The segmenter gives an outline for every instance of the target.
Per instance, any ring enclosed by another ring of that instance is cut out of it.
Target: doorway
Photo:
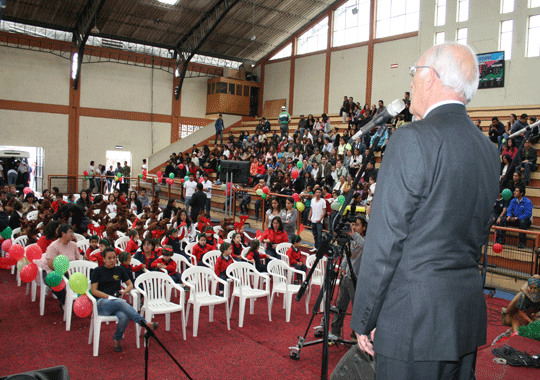
[[[106,153],[106,162],[105,166],[107,171],[112,166],[114,170],[117,166],[118,161],[123,168],[124,164],[124,161],[127,161],[128,166],[132,167],[132,155],[130,151],[108,150]]]
[[[44,147],[15,146],[0,145],[1,158],[3,171],[3,178],[7,184],[7,172],[11,169],[17,170],[15,163],[16,160],[23,160],[28,166],[28,179],[29,187],[35,192],[42,193],[43,189],[43,177],[44,155]],[[22,189],[25,185],[21,175],[18,176],[16,185]]]

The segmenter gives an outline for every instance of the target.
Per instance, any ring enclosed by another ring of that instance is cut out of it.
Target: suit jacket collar
[[[464,104],[462,103],[444,103],[442,104],[437,106],[429,111],[425,117],[426,118],[428,118],[434,115],[441,113],[462,113],[466,114],[466,109]]]

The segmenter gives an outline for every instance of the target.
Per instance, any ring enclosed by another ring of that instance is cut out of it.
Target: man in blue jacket
[[[507,227],[516,227],[523,230],[527,230],[531,224],[533,205],[530,199],[525,197],[525,187],[517,187],[514,191],[514,199],[512,199],[507,210],[506,220],[502,222],[502,226]],[[519,237],[519,243],[518,248],[524,248],[526,244],[526,234],[520,232]],[[504,233],[503,238],[504,240]]]
[[[220,144],[222,147],[223,143],[223,135],[224,125],[223,121],[222,114],[219,114],[219,116],[215,123],[215,126],[216,134],[215,136],[214,147],[217,143],[218,134],[220,137]]]

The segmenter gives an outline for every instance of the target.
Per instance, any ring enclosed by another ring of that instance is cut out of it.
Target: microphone
[[[401,112],[405,108],[405,104],[402,99],[396,99],[388,105],[384,111],[378,115],[377,115],[356,133],[352,138],[353,140],[358,138],[365,134],[369,133],[373,129],[378,126],[383,124],[390,118],[395,116]]]
[[[508,137],[508,139],[516,137],[524,134],[528,127],[529,128],[531,129],[540,125],[540,120],[536,122],[517,131]]]

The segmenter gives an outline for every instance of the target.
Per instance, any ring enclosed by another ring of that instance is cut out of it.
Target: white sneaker
[[[338,336],[332,333],[329,333],[328,338],[329,341],[335,341],[341,338],[339,337],[341,336]]]

